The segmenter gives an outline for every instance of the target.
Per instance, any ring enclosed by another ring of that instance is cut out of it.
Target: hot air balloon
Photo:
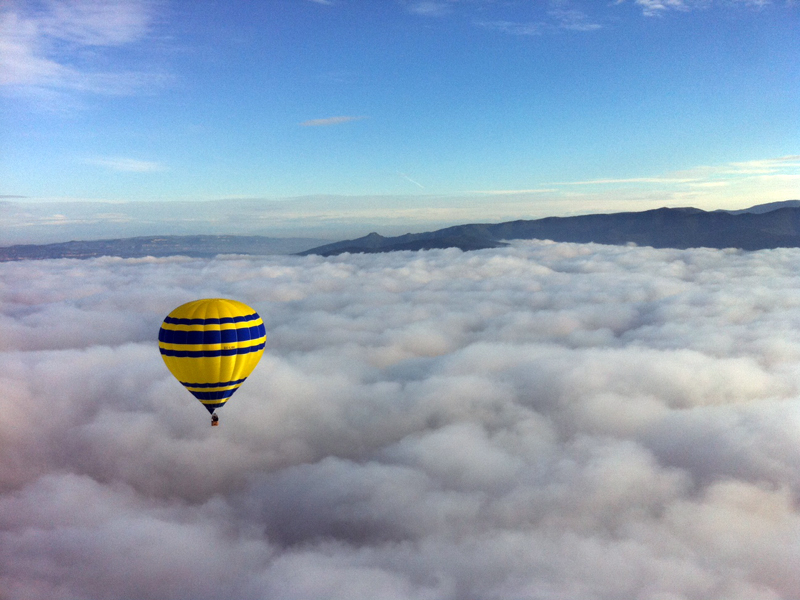
[[[218,425],[218,418],[214,410],[224,405],[231,396],[252,372],[262,356],[266,338],[265,328],[261,317],[250,307],[238,301],[226,299],[201,299],[177,307],[163,321],[159,334],[159,346],[162,358],[170,371],[205,407],[212,416],[212,425]]]

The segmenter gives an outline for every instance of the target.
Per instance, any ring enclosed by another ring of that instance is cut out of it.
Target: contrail
[[[408,181],[414,184],[422,189],[425,189],[425,186],[424,186],[411,178],[407,175],[401,172],[398,172],[398,176],[399,175]]]

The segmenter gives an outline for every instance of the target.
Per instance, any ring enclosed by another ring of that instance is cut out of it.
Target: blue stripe
[[[165,318],[164,323],[179,325],[196,325],[219,324],[239,323],[256,320],[260,318],[257,313],[254,313],[250,315],[232,317],[201,319],[195,319],[175,318],[168,316]]]
[[[204,392],[190,391],[198,400],[221,400],[229,398],[238,388],[228,390],[209,392]]]
[[[159,332],[159,341],[168,344],[189,344],[193,345],[206,344],[237,343],[235,342],[247,341],[264,337],[266,333],[264,325],[261,324],[256,326],[222,330],[218,329],[211,329],[196,331],[174,330],[161,328]]]
[[[167,356],[185,358],[219,357],[222,356],[231,356],[239,354],[245,354],[261,350],[266,346],[263,341],[261,344],[243,348],[236,348],[220,350],[210,350],[192,351],[172,350],[160,348],[161,355]]]
[[[247,379],[245,378],[233,381],[214,383],[194,383],[180,382],[183,386],[187,387],[198,388],[202,388],[225,387],[235,385],[239,385]]]

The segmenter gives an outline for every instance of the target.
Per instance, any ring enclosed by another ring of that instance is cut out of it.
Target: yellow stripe
[[[223,404],[227,402],[227,397],[226,399],[214,400],[200,400],[201,403],[205,405],[219,404]]]
[[[263,324],[261,318],[243,323],[208,324],[204,325],[182,325],[178,324],[162,323],[161,328],[173,331],[213,331],[239,329],[248,329],[252,327],[256,327]]]
[[[225,386],[209,388],[207,387],[192,387],[186,386],[189,391],[207,392],[211,392],[224,391],[232,389],[237,389],[242,384],[237,384],[232,386]]]
[[[226,318],[249,315],[255,312],[252,308],[243,303],[233,300],[216,298],[214,299],[203,299],[190,302],[174,309],[168,316],[175,318],[200,318],[204,319],[215,318]]]
[[[263,351],[257,351],[252,353],[235,355],[226,357],[203,357],[193,358],[161,356],[168,368],[179,381],[185,381],[195,383],[216,383],[222,381],[233,381],[243,379],[250,375],[261,358]]]
[[[167,350],[204,351],[211,351],[238,348],[246,348],[258,345],[265,342],[266,336],[260,338],[233,343],[215,344],[175,344],[159,342],[159,348]]]

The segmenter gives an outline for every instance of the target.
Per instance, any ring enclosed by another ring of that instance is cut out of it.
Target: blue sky
[[[318,194],[372,196],[386,210],[402,209],[403,197],[457,198],[471,198],[488,220],[501,214],[495,208],[517,202],[552,214],[667,205],[733,208],[800,196],[800,3],[783,0],[535,0],[272,0],[264,2],[68,1],[36,2],[0,1],[0,195],[35,200],[205,200],[231,198],[283,198]]]

